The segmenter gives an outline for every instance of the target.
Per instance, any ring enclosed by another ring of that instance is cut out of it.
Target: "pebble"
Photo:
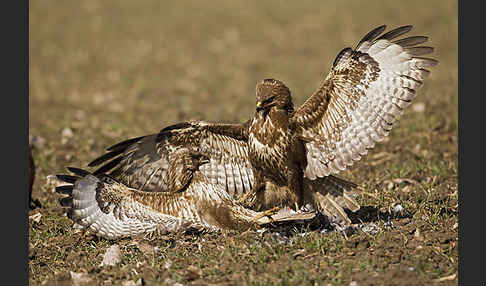
[[[120,262],[121,262],[121,251],[119,245],[115,244],[108,248],[104,255],[103,260],[100,265],[101,266],[108,265],[113,266]]]
[[[397,206],[396,204],[392,210],[393,213],[396,214],[401,214],[399,213],[403,212],[404,208],[399,204],[397,204]]]

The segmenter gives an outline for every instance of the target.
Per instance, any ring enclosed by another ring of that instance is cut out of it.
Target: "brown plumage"
[[[224,189],[219,185],[211,184],[203,173],[199,172],[199,167],[210,162],[206,156],[184,149],[178,149],[171,154],[167,173],[168,183],[166,192],[148,192],[128,187],[104,174],[94,175],[86,171],[75,168],[68,169],[78,176],[61,175],[57,176],[60,180],[71,184],[57,187],[56,192],[69,195],[60,199],[60,204],[68,208],[68,216],[78,224],[93,231],[97,235],[108,238],[116,238],[150,233],[183,232],[192,230],[205,231],[215,231],[221,229],[246,229],[271,222],[265,214],[253,211],[236,204]]]
[[[276,204],[302,205],[309,202],[322,212],[338,217],[349,223],[347,216],[337,206],[355,211],[360,208],[349,192],[356,185],[333,176],[356,162],[388,134],[394,122],[411,102],[428,74],[427,68],[437,64],[437,60],[420,57],[433,51],[432,47],[416,46],[427,41],[427,37],[417,36],[400,39],[396,38],[410,31],[412,26],[403,26],[383,34],[386,26],[380,26],[364,36],[355,49],[345,48],[338,54],[329,73],[317,90],[299,108],[294,110],[290,90],[280,80],[266,79],[256,85],[257,108],[253,118],[242,124],[234,124],[199,122],[184,122],[167,127],[157,134],[130,139],[109,148],[109,152],[92,162],[90,166],[103,164],[97,172],[107,172],[128,186],[149,191],[167,191],[167,158],[178,146],[191,147],[210,158],[210,163],[201,167],[201,171],[214,184],[222,185],[233,198],[248,197],[254,209],[267,208]]]

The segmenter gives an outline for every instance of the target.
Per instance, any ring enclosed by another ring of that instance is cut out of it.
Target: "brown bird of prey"
[[[429,73],[428,68],[436,65],[438,61],[422,56],[433,52],[433,47],[420,46],[429,39],[424,36],[413,36],[397,39],[411,30],[413,26],[403,26],[384,33],[386,26],[380,26],[365,35],[354,48],[345,48],[337,56],[328,75],[324,78],[316,91],[298,108],[294,109],[290,90],[283,82],[275,79],[265,79],[256,85],[256,111],[253,118],[242,124],[218,123],[195,121],[179,123],[162,129],[159,133],[127,140],[108,148],[109,152],[91,162],[90,166],[102,165],[96,172],[106,172],[128,186],[149,191],[165,191],[167,187],[167,157],[176,146],[191,147],[210,158],[210,163],[201,167],[201,172],[205,174],[213,184],[221,184],[231,196],[246,201],[249,196],[252,208],[263,209],[280,204],[301,206],[309,202],[320,211],[340,219],[349,225],[350,221],[343,209],[358,210],[359,206],[350,192],[356,185],[334,176],[359,160],[389,133],[393,124],[415,97],[417,91]]]
[[[68,217],[81,226],[92,231],[96,235],[111,239],[152,233],[184,232],[192,230],[203,231],[215,231],[221,229],[237,229],[244,230],[274,221],[266,215],[274,212],[256,212],[238,205],[220,185],[211,184],[203,173],[199,171],[200,166],[209,162],[209,158],[196,152],[192,152],[183,148],[174,151],[170,156],[167,176],[168,180],[166,192],[148,192],[128,187],[105,174],[94,175],[87,171],[76,168],[67,168],[78,176],[62,175],[57,175],[57,179],[71,184],[56,187],[56,191],[67,196],[60,199],[61,205],[68,208]]]

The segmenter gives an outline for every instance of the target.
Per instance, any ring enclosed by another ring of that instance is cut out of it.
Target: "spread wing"
[[[410,31],[412,26],[400,27],[381,35],[387,26],[380,26],[370,32],[360,41],[355,49],[345,48],[338,55],[333,64],[331,71],[321,84],[318,90],[293,114],[291,119],[305,143],[307,154],[307,166],[304,173],[305,177],[312,179],[338,173],[357,161],[387,135],[402,112],[416,96],[416,92],[430,72],[426,69],[437,64],[436,60],[419,56],[433,52],[433,47],[417,46],[427,41],[428,37],[414,36],[400,39],[396,38]]]
[[[162,129],[159,133],[126,140],[108,148],[106,153],[90,163],[90,167],[101,165],[93,174],[107,173],[111,176],[127,186],[143,191],[167,191],[168,179],[167,171],[171,154],[180,148],[188,148],[199,152],[209,157],[211,162],[200,167],[200,171],[207,176],[211,183],[223,185],[231,196],[238,197],[252,189],[253,175],[249,160],[247,143],[248,123],[240,124],[210,123],[200,121],[198,122],[185,122],[172,125]]]

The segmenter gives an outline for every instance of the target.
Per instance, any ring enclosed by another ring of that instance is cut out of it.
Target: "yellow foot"
[[[264,211],[260,212],[254,219],[256,221],[261,218],[264,217],[268,217],[270,221],[270,222],[274,222],[272,215],[275,215],[280,209],[280,207],[274,207],[274,208]]]
[[[295,211],[299,211],[300,209],[298,202],[295,202]]]

